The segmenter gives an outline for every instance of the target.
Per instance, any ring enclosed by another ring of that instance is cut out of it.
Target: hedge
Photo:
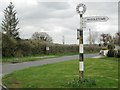
[[[3,47],[3,57],[11,57],[9,56],[13,57],[17,57],[26,56],[35,55],[50,54],[75,54],[79,53],[79,46],[77,45],[67,45],[59,44],[49,43],[49,44],[45,42],[36,41],[28,40],[19,40],[21,41],[17,42],[18,43],[14,45],[14,52],[10,52],[11,48],[7,47],[7,51],[6,48]],[[85,53],[98,52],[100,51],[100,47],[98,46],[84,46],[84,51]],[[46,50],[47,45],[49,47],[49,51]],[[9,54],[8,52],[9,49]]]

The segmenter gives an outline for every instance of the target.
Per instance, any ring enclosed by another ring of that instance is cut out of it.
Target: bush
[[[68,82],[68,87],[73,88],[83,88],[96,86],[96,81],[92,79],[85,79],[82,83],[80,80],[76,79],[75,79],[70,82]]]
[[[119,49],[116,55],[117,58],[120,58],[120,51]]]
[[[46,52],[46,43],[38,42],[32,42],[31,45],[32,46],[31,49],[32,53],[30,54],[35,55],[39,55],[37,54],[41,55],[39,54],[45,54]]]
[[[108,48],[104,47],[102,47],[101,50],[108,50]]]
[[[32,40],[28,39],[16,41],[17,40],[11,39],[9,38],[4,36],[3,39],[4,40],[3,43],[3,48],[2,46],[3,52],[3,57],[19,57],[26,56],[35,55],[50,54],[78,54],[79,52],[79,46],[77,45],[70,45],[56,44],[44,42],[42,42],[38,40]],[[87,53],[93,53],[93,52],[95,53],[100,51],[100,47],[96,45],[88,46],[90,45],[84,45],[84,52]],[[47,45],[49,48],[49,49],[47,52],[46,47]]]
[[[17,56],[27,56],[31,55],[32,51],[31,50],[32,47],[30,43],[26,41],[19,41],[17,47],[17,52],[16,50],[17,54],[16,52]]]
[[[5,57],[14,57],[15,55],[15,51],[17,43],[17,41],[13,38],[3,34],[2,37],[2,56]]]
[[[114,57],[116,53],[115,50],[109,50],[107,54],[108,57]]]
[[[84,46],[84,52],[87,53],[94,53],[92,52],[96,53],[97,52],[98,53],[99,52],[101,48],[98,46],[93,46],[95,45],[91,46]]]
[[[115,45],[113,44],[109,44],[107,48],[110,49],[110,50],[115,48]]]
[[[14,52],[14,57],[23,57],[23,55],[22,50],[19,49]]]
[[[79,45],[65,45],[57,44],[53,44],[49,46],[50,48],[49,53],[54,54],[69,54],[78,53],[78,49],[79,51],[78,46]]]

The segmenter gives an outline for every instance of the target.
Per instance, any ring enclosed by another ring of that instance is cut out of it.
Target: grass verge
[[[76,88],[69,84],[70,83],[75,79],[76,80],[78,80],[79,76],[79,61],[77,60],[70,60],[72,61],[67,61],[53,64],[45,65],[41,66],[33,67],[18,71],[12,73],[4,76],[2,79],[4,85],[5,85],[9,88]],[[86,58],[85,61],[85,69],[84,74],[86,79],[87,78],[91,80],[95,80],[95,85],[91,86],[91,84],[89,87],[89,83],[83,86],[83,88],[90,88],[88,87],[97,88],[114,88],[118,87],[118,62],[116,59],[118,58],[102,58],[98,59],[94,58]]]
[[[31,56],[17,57],[6,57],[0,58],[0,62],[7,63],[17,63],[24,62],[33,61],[46,59],[51,58],[60,57],[68,55],[76,55],[76,53],[71,53],[69,54],[59,54],[51,55],[53,54],[43,55],[39,55]]]
[[[2,62],[5,63],[15,63],[24,62],[33,61],[47,59],[47,58],[60,57],[56,55],[48,55],[44,56],[46,55],[42,55],[40,56],[33,56],[19,57],[13,57],[9,58],[5,57],[7,58],[2,58]]]
[[[59,54],[49,54],[37,55],[31,56],[17,57],[6,57],[0,58],[0,62],[5,63],[16,63],[25,62],[34,61],[46,59],[51,58],[59,57],[73,55],[78,55],[78,53],[63,53]],[[94,53],[89,53],[90,54],[96,54]],[[89,54],[87,53],[85,53],[85,54]]]

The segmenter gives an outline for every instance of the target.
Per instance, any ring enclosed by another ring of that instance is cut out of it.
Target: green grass
[[[32,61],[41,60],[49,58],[58,57],[57,55],[45,55],[47,56],[43,55],[41,56],[33,56],[19,57],[13,57],[9,58],[5,57],[7,58],[2,58],[2,62],[16,63],[21,62],[25,62]]]
[[[10,88],[57,88],[68,88],[73,87],[68,85],[68,83],[72,82],[75,78],[76,79],[78,80],[79,76],[79,64],[78,66],[79,61],[77,60],[71,60],[73,61],[68,61],[52,64],[40,66],[28,68],[23,70],[17,71],[10,74],[6,75],[2,78],[3,84]],[[93,80],[95,80],[96,84],[97,85],[91,87],[95,88],[114,88],[118,87],[118,60],[117,62],[116,58],[102,58],[98,59],[92,58],[86,58],[85,61],[85,73],[84,71],[85,78]],[[86,86],[84,87],[88,87],[90,86]]]
[[[38,55],[30,56],[16,57],[6,57],[0,58],[0,62],[5,63],[16,63],[25,62],[34,61],[46,59],[51,58],[59,57],[72,55],[76,55],[79,53],[63,53],[59,54],[48,54]],[[87,54],[94,54],[92,53],[84,53]]]

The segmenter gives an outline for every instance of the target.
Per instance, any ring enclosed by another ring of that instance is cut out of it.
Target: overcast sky
[[[82,2],[86,5],[87,9],[83,17],[98,16],[105,16],[109,17],[109,20],[106,22],[86,23],[86,29],[84,29],[84,43],[88,43],[87,39],[89,36],[89,29],[97,34],[96,38],[102,33],[109,33],[113,35],[118,31],[118,4],[117,0],[113,2],[113,0],[97,0],[100,2],[95,2],[95,0],[93,0],[90,2],[87,0],[84,2],[81,0],[76,0],[76,2],[66,0],[62,0],[58,2],[54,0],[45,0],[42,2],[44,0],[0,0],[0,21],[2,21],[4,17],[3,13],[3,9],[4,9],[8,6],[10,1],[12,1],[15,6],[15,10],[17,11],[17,17],[18,17],[20,21],[19,25],[20,29],[19,31],[20,33],[20,37],[26,39],[31,38],[31,35],[35,32],[45,32],[49,34],[53,39],[53,42],[56,43],[62,43],[62,38],[64,35],[65,39],[65,43],[68,44],[78,44],[77,35],[77,28],[81,27],[79,25],[80,20],[79,17],[79,16],[76,12],[76,5]]]

